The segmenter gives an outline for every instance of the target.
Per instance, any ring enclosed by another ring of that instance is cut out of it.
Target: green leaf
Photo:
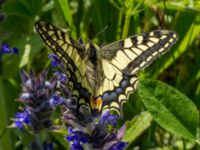
[[[10,150],[13,149],[12,141],[12,137],[10,132],[7,130],[8,120],[8,111],[10,111],[6,109],[9,107],[7,107],[5,93],[4,93],[6,89],[5,88],[3,84],[3,82],[1,78],[0,79],[0,92],[1,90],[0,95],[0,112],[1,116],[0,127],[0,133],[1,137],[0,141],[1,145],[0,143],[0,149]]]
[[[68,0],[59,0],[57,1],[61,10],[63,14],[65,19],[66,19],[66,22],[67,20],[69,24],[72,25],[72,18],[70,9]]]
[[[59,141],[59,142],[65,149],[69,149],[69,144],[65,138],[63,137],[67,135],[66,129],[60,128],[62,129],[56,130],[55,130],[52,132],[49,133],[57,140],[55,141]]]
[[[59,1],[56,0],[54,1],[56,5],[58,5],[64,17],[65,21],[67,21],[67,23],[71,26],[69,27],[73,27],[72,13],[71,12],[68,0],[57,0]],[[72,31],[72,37],[76,37],[76,35],[74,31]]]
[[[195,140],[198,125],[199,121],[199,116],[198,111],[196,107],[189,98],[172,87],[164,83],[159,81],[149,80],[142,80],[139,85],[139,90],[138,92],[145,106],[152,115],[155,121],[161,126],[168,131],[172,133],[187,139],[194,140]]]
[[[17,55],[13,54],[7,55],[3,57],[3,71],[1,75],[5,78],[9,78],[15,76],[19,73],[19,68],[25,67],[24,66],[29,64],[33,58],[34,57],[36,56],[43,46],[43,43],[39,36],[35,34],[33,34],[31,35],[26,37],[15,41],[13,45],[15,45],[19,50],[19,54]],[[46,60],[48,60],[47,58],[46,56]],[[10,69],[7,69],[8,68]]]
[[[18,1],[12,0],[8,2],[4,5],[3,9],[6,13],[10,14],[14,14],[20,16],[29,17],[27,18],[35,17],[36,14],[40,11],[43,1],[41,1],[29,0],[30,1],[22,0]]]
[[[125,134],[123,138],[124,141],[128,141],[130,145],[139,135],[140,135],[149,127],[152,120],[152,118],[150,114],[151,113],[145,112],[144,112],[139,115],[135,117],[130,121],[127,121],[127,128]]]
[[[33,135],[31,134],[26,130],[21,130],[17,128],[9,128],[9,130],[10,130],[15,134],[18,139],[20,139],[20,142],[18,143],[19,145],[15,145],[15,147],[20,146],[20,143],[21,144],[25,146],[29,145],[30,143],[33,139]]]
[[[21,49],[23,54],[22,55],[21,60],[19,66],[21,68],[28,64],[31,59],[40,51],[44,44],[43,43],[43,42],[39,36],[35,34],[33,34],[27,38],[22,40],[19,44],[19,45]],[[48,60],[47,57],[46,60]]]

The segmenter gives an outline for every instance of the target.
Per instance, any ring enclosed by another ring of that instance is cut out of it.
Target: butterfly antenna
[[[111,26],[111,22],[109,22],[107,26],[106,26],[93,37],[93,39],[97,37],[101,34]]]

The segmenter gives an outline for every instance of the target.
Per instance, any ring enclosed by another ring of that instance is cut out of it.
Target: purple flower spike
[[[86,144],[89,148],[94,149],[113,150],[124,150],[128,143],[123,141],[122,142],[122,138],[126,129],[126,125],[122,126],[118,131],[113,127],[117,125],[116,119],[117,121],[118,117],[117,115],[112,115],[109,111],[105,111],[107,112],[104,112],[100,119],[95,121],[90,124],[89,128],[86,127],[88,126],[81,126],[81,124],[77,124],[80,122],[75,122],[76,120],[73,116],[72,118],[68,117],[64,118],[68,120],[74,121],[74,124],[70,124],[73,126],[68,128],[68,132],[69,136],[66,137],[66,140],[70,142],[70,146],[72,150],[83,150],[83,145]],[[108,125],[112,126],[112,130],[109,130]]]
[[[29,129],[31,129],[34,133],[39,132],[43,129],[49,128],[53,127],[52,117],[53,111],[54,113],[55,108],[63,103],[64,99],[57,94],[54,95],[54,89],[56,85],[56,80],[52,78],[49,82],[46,78],[48,72],[49,71],[45,70],[41,73],[37,75],[35,75],[32,69],[29,74],[24,71],[25,70],[20,70],[20,74],[22,81],[22,86],[23,90],[18,99],[19,102],[23,103],[25,108],[24,109],[29,111],[30,112],[17,113],[15,119],[14,118],[15,123],[15,127],[22,127],[23,124],[28,124]]]
[[[53,107],[56,107],[61,105],[64,104],[65,100],[64,98],[58,95],[58,93],[56,93],[51,97],[50,102]]]

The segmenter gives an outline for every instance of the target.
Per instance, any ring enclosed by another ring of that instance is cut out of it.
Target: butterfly
[[[149,65],[159,57],[168,51],[171,46],[178,40],[178,34],[175,32],[167,30],[157,30],[146,33],[142,33],[141,35],[134,35],[129,37],[109,44],[102,47],[100,47],[90,42],[85,45],[83,43],[79,43],[74,40],[65,32],[53,25],[39,20],[35,25],[36,30],[49,48],[55,53],[65,66],[67,76],[69,80],[66,86],[68,86],[71,92],[73,99],[75,99],[77,104],[78,112],[84,112],[86,109],[92,113],[95,109],[99,112],[107,110],[115,110],[120,115],[122,115],[122,109],[123,103],[127,101],[130,94],[134,92],[137,89],[138,77],[136,76],[137,72]]]

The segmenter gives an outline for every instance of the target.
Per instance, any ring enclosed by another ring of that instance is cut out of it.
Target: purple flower
[[[13,49],[12,47],[12,50],[14,54],[18,54],[19,50],[18,49],[14,47]]]
[[[58,95],[58,93],[56,93],[51,97],[50,102],[53,107],[56,107],[61,105],[64,104],[65,100],[66,99]]]
[[[11,51],[11,50],[8,44],[7,43],[3,43],[5,44],[2,44],[2,52],[5,53],[10,53]]]
[[[90,136],[81,131],[75,130],[73,128],[69,127],[68,130],[68,132],[70,135],[66,137],[66,140],[70,142],[71,148],[73,150],[83,150],[83,144],[87,143],[88,142],[90,137],[88,137]]]
[[[66,81],[67,83],[68,79],[66,75],[58,71],[57,71],[53,74],[56,76],[58,80],[57,82],[58,86],[62,85],[66,86]]]
[[[20,51],[16,48],[10,48],[8,44],[7,43],[3,43],[1,46],[1,49],[0,50],[2,54],[12,53],[17,54],[18,54],[18,51]]]
[[[55,67],[62,65],[61,64],[61,62],[58,56],[54,54],[51,54],[47,57],[50,59],[52,59],[52,66]]]
[[[120,141],[118,142],[117,142],[111,146],[108,150],[124,150],[128,144],[129,143],[125,142]]]
[[[29,124],[30,122],[30,112],[27,110],[23,111],[25,112],[20,112],[16,113],[15,117],[15,121],[14,122],[16,127],[21,128],[25,125],[23,124]]]
[[[116,127],[117,123],[117,121],[116,121],[119,117],[116,115],[111,115],[109,111],[108,111],[104,112],[104,113],[100,119],[99,122],[100,125],[106,125],[104,126],[109,125]]]

